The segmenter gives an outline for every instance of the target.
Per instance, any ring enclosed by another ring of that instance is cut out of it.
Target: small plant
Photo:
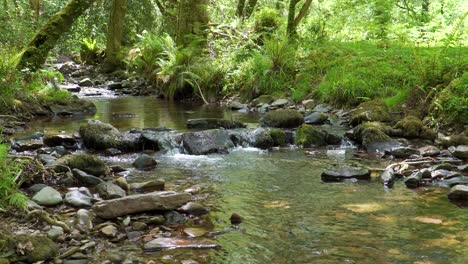
[[[19,187],[21,183],[18,179],[22,171],[21,169],[23,165],[21,164],[8,162],[8,147],[4,144],[0,144],[0,209],[4,209],[8,207],[24,208],[27,206],[28,198],[24,194],[19,191]]]
[[[85,38],[81,40],[80,55],[82,61],[91,64],[96,63],[99,57],[99,49],[97,44],[97,40],[92,38]]]

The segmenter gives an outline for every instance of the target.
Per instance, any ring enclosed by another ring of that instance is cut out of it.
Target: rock
[[[230,218],[230,221],[232,225],[238,225],[242,223],[244,219],[239,214],[235,213],[233,213]]]
[[[57,134],[53,135],[46,135],[44,138],[44,144],[50,147],[62,146],[66,148],[73,148],[77,143],[76,139],[73,136],[60,134]]]
[[[115,226],[112,225],[108,225],[100,229],[101,234],[105,235],[106,237],[113,238],[117,236],[118,230]]]
[[[444,136],[440,137],[441,144],[442,146],[447,148],[451,146],[468,145],[468,137],[462,133],[462,134],[448,136]]]
[[[11,148],[16,151],[18,152],[31,151],[37,150],[43,147],[44,144],[42,140],[38,139],[40,140],[30,139],[32,140],[17,140],[19,141],[12,140],[11,143]]]
[[[118,129],[109,124],[101,122],[97,120],[91,120],[85,125],[81,126],[79,131],[82,138],[83,138],[83,142],[86,147],[97,150],[101,150],[103,151],[111,148],[115,148],[125,152],[131,151],[142,150],[141,134],[129,133],[121,134]]]
[[[209,130],[197,132],[186,133],[182,135],[182,139],[183,145],[188,154],[197,155],[204,155],[214,153],[227,153],[228,149],[234,147],[234,144],[230,138],[228,132],[224,130],[214,129],[216,130]]]
[[[92,87],[94,85],[92,81],[91,82],[90,78],[85,78],[81,80],[80,80],[78,84],[81,87]]]
[[[314,108],[316,105],[315,101],[312,99],[308,99],[310,100],[305,100],[301,102],[301,103],[306,110],[310,110]]]
[[[108,89],[112,91],[118,90],[123,88],[123,86],[121,82],[116,82],[108,84]]]
[[[50,239],[44,236],[19,235],[11,236],[7,235],[5,232],[1,232],[0,235],[1,246],[0,249],[0,256],[6,256],[14,260],[21,258],[22,260],[21,262],[33,263],[40,262],[44,262],[53,258],[57,256],[59,252],[58,246]]]
[[[148,224],[160,225],[164,224],[166,220],[165,220],[164,216],[154,216],[147,220]]]
[[[116,156],[122,154],[122,151],[119,150],[115,148],[108,148],[110,149],[106,149],[104,153],[105,155],[110,156]]]
[[[353,126],[356,126],[364,122],[388,122],[391,118],[387,107],[383,101],[369,101],[367,102],[361,103],[358,107],[353,110],[350,120],[350,124]]]
[[[281,110],[277,110],[269,112],[262,117],[260,121],[261,125],[266,127],[287,128],[294,128],[299,126],[304,123],[304,119],[303,115],[299,112],[295,110],[285,110],[279,109]]]
[[[465,165],[461,165],[456,168],[462,172],[468,172],[468,164],[463,164]]]
[[[95,176],[88,174],[87,173],[75,168],[76,169],[72,169],[73,176],[80,182],[83,184],[90,186],[95,186],[103,182],[103,180]]]
[[[227,106],[229,108],[227,109],[235,110],[246,109],[247,107],[246,105],[241,103],[238,101],[232,100],[234,101],[230,101]]]
[[[79,209],[76,214],[74,221],[74,226],[79,226],[80,231],[81,229],[89,231],[93,229],[93,223],[94,215],[89,210],[83,209]]]
[[[315,106],[313,110],[313,112],[327,113],[331,111],[332,109],[332,107],[326,104],[320,104],[316,106]]]
[[[385,187],[392,188],[394,184],[395,178],[395,174],[392,169],[387,169],[380,176],[382,181]]]
[[[89,115],[95,114],[97,110],[96,106],[90,101],[88,101],[80,99],[70,101],[66,104],[60,103],[52,103],[52,104],[48,106],[51,112],[56,116],[60,116]]]
[[[277,129],[273,129],[269,131],[270,137],[272,138],[273,142],[273,146],[285,146],[287,143],[287,138],[286,133],[282,130]]]
[[[64,235],[64,233],[63,228],[56,226],[52,226],[50,230],[47,233],[47,237],[54,241],[58,239],[60,236]]]
[[[285,106],[290,102],[286,99],[278,99],[274,101],[273,101],[270,105],[275,108],[280,108]]]
[[[36,194],[32,197],[32,200],[38,204],[44,206],[54,206],[59,204],[63,202],[60,192],[51,187],[47,186],[42,189]]]
[[[35,184],[30,187],[28,189],[29,192],[36,193],[42,190],[44,188],[48,186],[44,184]]]
[[[65,147],[61,146],[57,146],[55,147],[51,147],[42,149],[41,151],[46,154],[48,154],[55,157],[60,157],[65,155],[69,153],[66,149]]]
[[[160,251],[166,249],[188,248],[197,249],[201,249],[218,248],[219,246],[209,241],[196,241],[183,239],[173,238],[158,238],[149,242],[144,245],[144,250],[150,252],[156,251]]]
[[[468,145],[460,145],[457,147],[450,147],[449,150],[452,154],[454,156],[461,159],[468,159]]]
[[[370,172],[369,170],[364,168],[350,167],[341,167],[339,168],[338,168],[322,172],[321,177],[322,181],[327,182],[340,182],[346,180],[354,179],[361,180],[370,180]]]
[[[318,146],[323,146],[327,144],[326,140],[327,138],[327,133],[323,131],[319,130],[312,126],[307,124],[304,124],[297,129],[296,134],[296,144],[301,145],[305,147]]]
[[[241,128],[245,128],[246,126],[240,122],[222,119],[212,118],[200,118],[196,119],[189,119],[186,124],[187,128],[192,129],[210,129],[223,128],[228,129]]]
[[[464,185],[455,185],[455,186],[451,188],[449,194],[448,193],[448,198],[453,201],[459,201],[468,202],[468,186]]]
[[[51,167],[55,166],[57,158],[54,157],[50,155],[46,154],[39,154],[38,157],[38,159],[41,163],[42,164],[47,167]]]
[[[388,134],[392,134],[392,129],[384,124],[377,122],[367,122],[363,123],[354,128],[352,133],[351,138],[362,144],[366,149],[368,151],[382,151],[396,147],[400,145],[397,141],[390,138]]]
[[[90,192],[87,188],[83,187],[82,187],[77,190],[72,191],[68,192],[65,196],[65,202],[75,207],[81,208],[82,207],[91,207],[92,205],[92,196]]]
[[[142,222],[134,222],[132,225],[132,229],[135,231],[144,231],[148,228],[147,224],[146,224]]]
[[[184,224],[187,220],[183,215],[179,213],[174,211],[171,211],[164,214],[165,222],[166,223],[170,225],[180,225]]]
[[[157,165],[157,164],[156,160],[152,157],[146,154],[143,154],[139,156],[132,164],[136,169],[141,170],[149,170],[154,169]]]
[[[386,151],[388,154],[392,155],[396,158],[407,158],[413,155],[419,155],[420,153],[421,152],[417,149],[412,148],[408,147],[397,147],[395,148],[391,148],[390,150]]]
[[[430,156],[431,157],[436,156],[440,154],[440,149],[434,146],[424,146],[426,147],[419,148],[420,155],[424,156],[422,157],[426,157]]]
[[[142,192],[149,191],[163,191],[165,187],[165,183],[164,180],[160,179],[156,179],[158,180],[153,180],[141,183],[131,183],[129,187],[130,189],[138,191],[144,191]]]
[[[128,191],[130,188],[128,183],[125,177],[119,177],[113,182],[117,185],[123,189],[123,190]]]
[[[423,178],[424,174],[424,172],[420,171],[419,171],[412,173],[412,174],[404,179],[404,181],[405,185],[409,188],[415,188],[419,187]]]
[[[209,210],[205,208],[205,207],[198,203],[193,202],[189,202],[180,208],[181,211],[187,214],[198,216],[206,214],[210,213],[209,212]]]
[[[103,182],[96,186],[96,188],[98,192],[101,197],[102,198],[106,200],[112,199],[121,198],[126,196],[126,192],[122,188],[115,184],[111,182]]]
[[[435,132],[429,128],[425,127],[420,119],[414,116],[409,115],[403,119],[398,122],[395,126],[396,130],[396,135],[407,138],[421,138],[425,139],[434,140],[436,136]]]
[[[256,106],[273,103],[274,99],[271,95],[262,95],[258,97],[251,102],[251,105]]]
[[[133,195],[117,199],[109,200],[96,203],[93,207],[93,211],[100,217],[106,219],[131,214],[157,210],[173,210],[181,206],[191,200],[191,195],[186,193],[164,192],[152,192],[152,193]]]
[[[431,171],[440,170],[448,170],[448,171],[453,169],[453,166],[451,164],[447,163],[440,163],[442,164],[438,164],[431,167],[430,168]]]
[[[468,185],[468,177],[466,176],[458,176],[460,177],[456,177],[443,181],[446,183],[451,187],[455,186],[456,185]]]
[[[116,174],[127,171],[126,169],[119,165],[112,165],[114,166],[110,166],[109,168],[111,171],[111,172]]]
[[[109,173],[109,169],[105,163],[97,157],[85,154],[75,154],[71,155],[67,155],[57,160],[57,165],[54,171],[61,172],[65,172],[69,169],[65,168],[68,167],[73,170],[74,169],[78,169],[89,174],[96,176],[106,175]]]
[[[308,115],[304,118],[304,122],[307,124],[319,125],[324,123],[324,122],[328,120],[328,116],[323,113],[318,112],[314,112]]]
[[[268,131],[263,128],[258,128],[254,130],[252,134],[253,138],[253,143],[252,145],[257,148],[264,149],[268,149],[272,148],[274,144],[273,139]]]

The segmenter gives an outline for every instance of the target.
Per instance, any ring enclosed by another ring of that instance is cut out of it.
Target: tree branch
[[[313,0],[306,0],[301,9],[299,13],[295,19],[295,22],[296,28],[298,24],[299,26],[300,21],[304,18],[308,11],[311,5],[312,1]]]

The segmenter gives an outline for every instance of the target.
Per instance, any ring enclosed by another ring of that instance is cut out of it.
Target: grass
[[[0,209],[4,209],[10,207],[20,208],[24,208],[27,206],[28,198],[22,193],[18,189],[22,182],[18,182],[17,177],[21,172],[22,164],[17,162],[9,162],[8,157],[8,147],[4,144],[0,144]]]

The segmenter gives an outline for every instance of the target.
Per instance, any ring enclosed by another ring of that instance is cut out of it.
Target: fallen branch
[[[44,211],[40,210],[34,210],[28,213],[28,217],[35,217],[47,223],[47,224],[61,227],[66,233],[71,233],[71,228],[67,225],[64,222],[52,219],[49,214]]]

